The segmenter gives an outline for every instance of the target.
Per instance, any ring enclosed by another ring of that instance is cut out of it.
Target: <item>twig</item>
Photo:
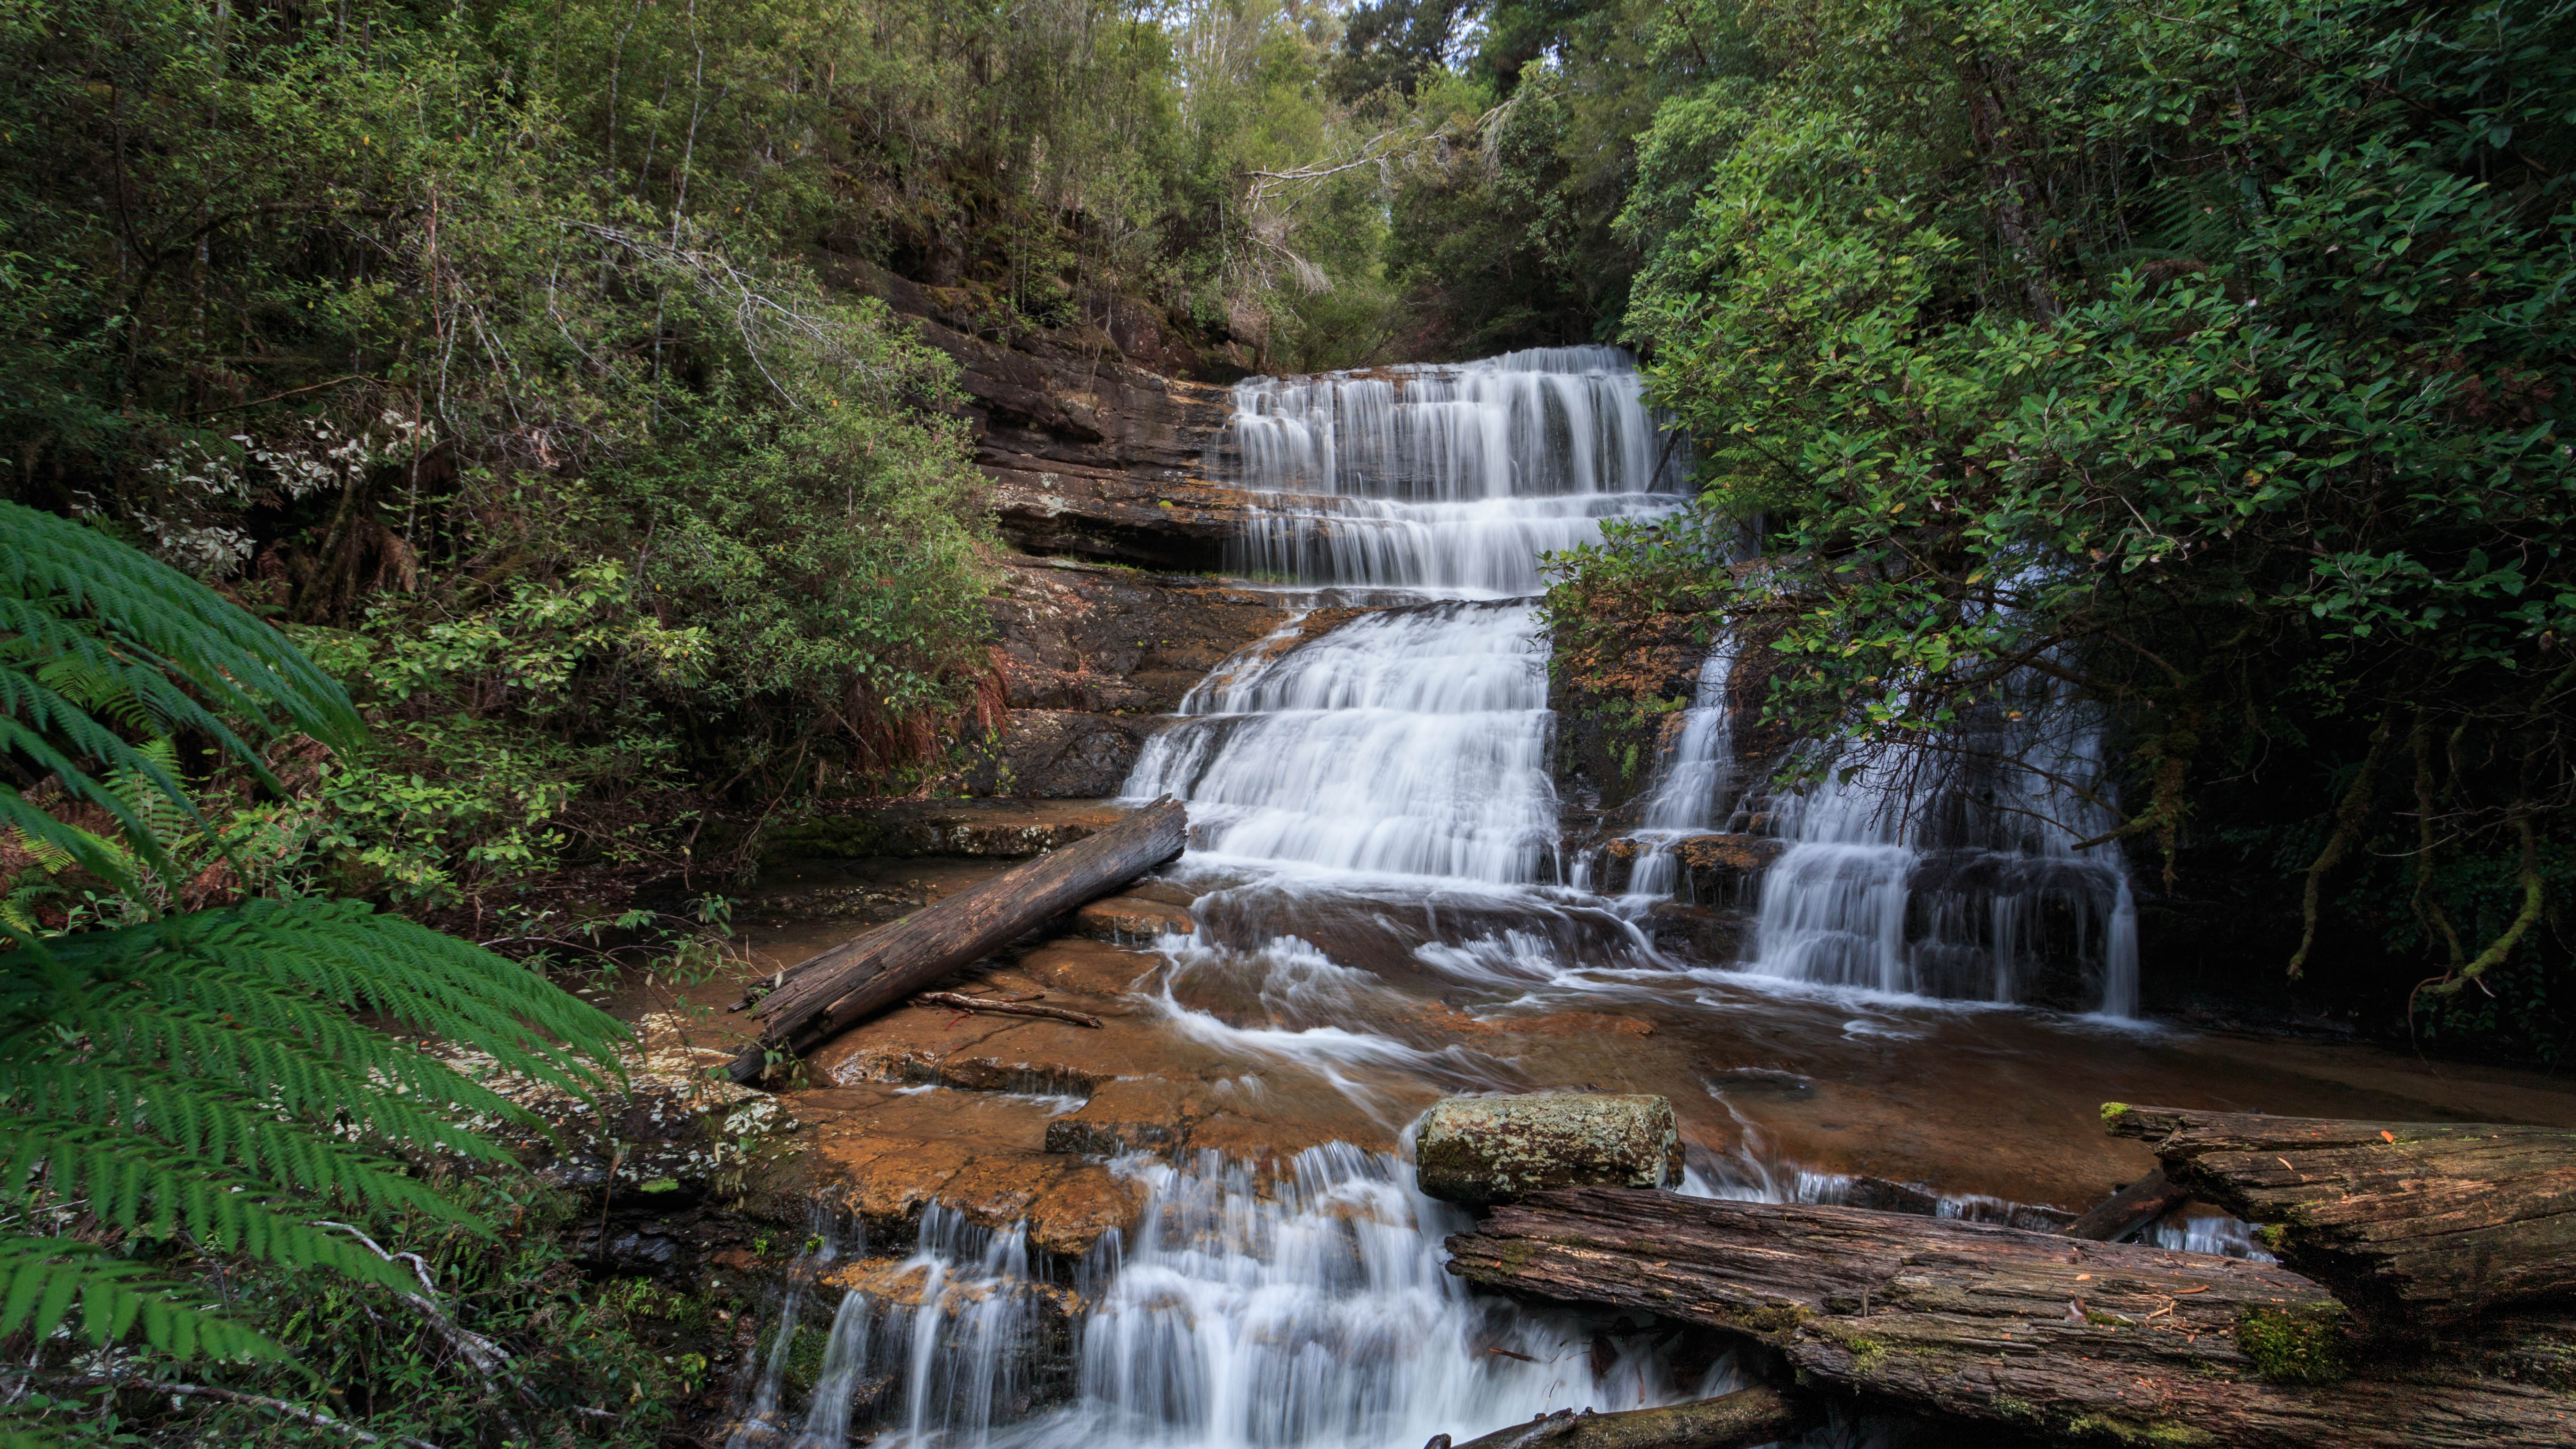
[[[390,1443],[417,1449],[440,1449],[434,1443],[407,1436],[380,1436],[322,1412],[283,1400],[218,1387],[127,1377],[83,1376],[57,1378],[36,1369],[0,1368],[0,1373],[40,1378],[49,1386],[68,1388],[106,1387],[139,1389],[154,1394],[188,1398],[202,1398],[269,1411],[315,1427],[330,1429],[367,1444]]]
[[[390,1253],[361,1230],[347,1223],[325,1220],[308,1221],[307,1226],[343,1230],[383,1261],[409,1263],[423,1290],[421,1294],[397,1291],[395,1296],[425,1322],[488,1381],[507,1375],[508,1353],[491,1340],[463,1328],[436,1305],[435,1288],[425,1261],[415,1252]]]
[[[949,992],[935,992],[918,995],[913,1000],[918,1005],[947,1007],[962,1011],[1037,1017],[1064,1021],[1092,1029],[1102,1029],[1103,1022],[1095,1016],[1063,1008],[1039,1005],[1017,1000],[982,999]]]

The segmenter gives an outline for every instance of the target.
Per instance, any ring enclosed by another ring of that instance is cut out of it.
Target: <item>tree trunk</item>
[[[2288,1265],[2330,1287],[2380,1329],[2465,1322],[2505,1305],[2576,1299],[2576,1131],[2544,1127],[2356,1122],[2110,1104],[2104,1116],[2113,1134],[2151,1141],[2169,1179],[2251,1221],[2274,1226],[2266,1237]]]
[[[788,982],[752,1009],[765,1024],[759,1038],[727,1067],[733,1081],[748,1083],[765,1074],[774,1053],[798,1055],[844,1029],[901,1001],[1039,925],[1118,888],[1183,851],[1188,820],[1183,804],[1167,798],[1138,810],[1108,829],[1045,855],[824,952],[795,968]]]
[[[1821,1406],[1807,1396],[1786,1394],[1770,1387],[1753,1387],[1712,1398],[1664,1407],[1608,1414],[1564,1412],[1483,1436],[1454,1449],[1746,1449],[1795,1436],[1823,1417]],[[1425,1449],[1449,1449],[1448,1435],[1436,1436]]]
[[[2361,1375],[2345,1309],[2320,1286],[2283,1268],[2219,1257],[1852,1208],[1706,1201],[1639,1189],[1566,1189],[1495,1210],[1477,1232],[1451,1237],[1452,1270],[1483,1286],[1564,1302],[1641,1311],[1759,1339],[1779,1347],[1806,1382],[1832,1383],[1921,1410],[2072,1441],[2207,1443],[2246,1449],[2413,1449],[2576,1442],[2576,1395],[2489,1375],[2484,1364],[2376,1363]]]
[[[2105,1242],[2125,1241],[2191,1196],[2189,1190],[2173,1182],[2159,1167],[2060,1229],[2062,1236]]]

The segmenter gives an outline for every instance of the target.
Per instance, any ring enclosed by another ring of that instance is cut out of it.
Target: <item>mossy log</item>
[[[1137,810],[1115,824],[819,954],[785,974],[782,985],[752,1009],[765,1025],[759,1037],[728,1065],[731,1079],[748,1084],[765,1074],[773,1052],[794,1055],[895,1004],[1037,927],[1126,884],[1180,853],[1186,845],[1187,813],[1181,802],[1166,799]]]
[[[2361,1122],[2110,1105],[2103,1112],[2112,1133],[2153,1142],[2165,1175],[2194,1194],[2266,1228],[2266,1240],[2290,1267],[2329,1286],[2380,1331],[2465,1322],[2502,1307],[2576,1301],[2576,1131],[2545,1127]]]
[[[1823,1408],[1810,1396],[1758,1386],[1715,1397],[1670,1406],[1606,1414],[1561,1412],[1477,1438],[1454,1449],[1746,1449],[1792,1437],[1823,1418]],[[1435,1436],[1425,1449],[1453,1449],[1448,1435]]]
[[[1477,1231],[1450,1238],[1451,1270],[1483,1286],[1550,1301],[1639,1310],[1772,1343],[1803,1376],[1911,1408],[2067,1440],[2244,1446],[2248,1449],[2442,1449],[2503,1444],[2576,1444],[2576,1397],[2548,1384],[2509,1382],[2473,1366],[2362,1364],[2348,1312],[2320,1285],[2284,1268],[2228,1258],[1846,1207],[1718,1202],[1641,1189],[1554,1190],[1494,1211]]]

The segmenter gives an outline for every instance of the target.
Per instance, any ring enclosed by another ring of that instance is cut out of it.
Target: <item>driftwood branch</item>
[[[964,1011],[1060,1020],[1092,1029],[1100,1029],[1104,1023],[1096,1016],[1068,1009],[1027,1002],[974,997],[952,992],[931,992],[916,996],[913,1001],[924,1006],[943,1007]]]
[[[2165,1174],[2187,1190],[2269,1229],[2265,1237],[2290,1267],[2327,1285],[2385,1332],[2402,1324],[2466,1323],[2502,1306],[2576,1299],[2576,1131],[2544,1127],[2344,1121],[2110,1104],[2103,1112],[2113,1134],[2153,1142]]]

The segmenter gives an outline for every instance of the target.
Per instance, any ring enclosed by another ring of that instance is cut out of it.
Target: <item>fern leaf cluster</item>
[[[585,1094],[607,1083],[625,1028],[513,962],[357,901],[254,899],[221,909],[165,916],[146,898],[133,925],[43,937],[20,915],[0,915],[0,1203],[87,1217],[129,1239],[185,1241],[289,1269],[323,1268],[411,1292],[404,1268],[311,1220],[323,1205],[489,1231],[424,1180],[404,1153],[498,1164],[504,1152],[463,1125],[469,1118],[519,1116],[507,1101],[369,1020],[485,1053],[502,1069]],[[0,765],[52,774],[68,798],[100,807],[119,824],[122,845],[57,819],[0,779],[0,823],[48,870],[73,861],[131,895],[190,828],[220,841],[180,782],[172,731],[199,732],[275,786],[246,738],[290,727],[342,748],[362,733],[346,694],[279,635],[188,577],[100,534],[14,504],[0,503]],[[272,1343],[221,1312],[190,1282],[89,1240],[21,1234],[0,1237],[0,1336],[30,1328],[40,1341],[67,1325],[100,1344],[132,1334],[172,1356],[277,1357]]]
[[[359,902],[257,900],[126,928],[61,937],[0,956],[0,1195],[22,1195],[40,1169],[55,1200],[82,1203],[100,1223],[162,1239],[178,1236],[289,1268],[324,1267],[402,1288],[402,1271],[340,1237],[306,1225],[307,1205],[339,1199],[384,1213],[407,1213],[481,1230],[388,1150],[392,1145],[492,1163],[501,1150],[458,1124],[470,1115],[514,1116],[509,1103],[415,1047],[362,1024],[352,1013],[369,1012],[445,1040],[472,1043],[509,1069],[583,1093],[598,1088],[624,1028],[514,963]],[[70,1285],[104,1261],[56,1239],[6,1242],[12,1285],[0,1307],[0,1333],[31,1323],[41,1336],[63,1320]],[[154,1346],[181,1353],[211,1330],[179,1330],[186,1293],[121,1271],[96,1289],[113,1304],[139,1292],[152,1303],[111,1310],[84,1300],[85,1326],[140,1324]],[[245,1340],[220,1334],[203,1346],[239,1349]]]
[[[55,775],[68,795],[107,810],[150,864],[169,865],[148,817],[93,769],[119,772],[139,781],[202,828],[203,820],[168,764],[127,740],[112,721],[158,737],[183,729],[201,732],[274,786],[258,753],[235,731],[233,720],[261,735],[287,725],[335,746],[355,741],[364,729],[344,690],[281,636],[191,577],[79,524],[0,500],[0,749]],[[31,805],[13,788],[0,788],[0,825],[70,855],[103,880],[124,881],[128,875],[116,851]]]

